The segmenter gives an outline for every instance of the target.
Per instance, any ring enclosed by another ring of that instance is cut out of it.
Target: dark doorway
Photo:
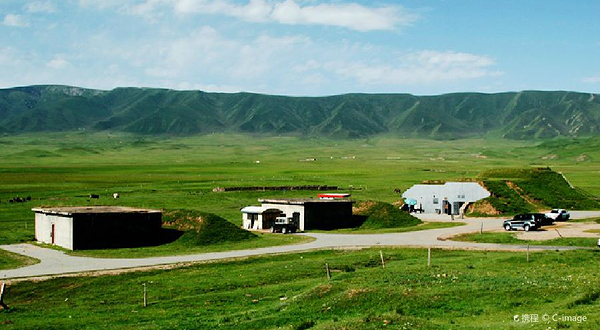
[[[51,227],[51,243],[54,244],[55,244],[55,224],[52,224]]]
[[[443,204],[444,209],[444,213],[450,215],[452,214],[452,204],[450,203],[446,200],[444,200],[444,206]]]

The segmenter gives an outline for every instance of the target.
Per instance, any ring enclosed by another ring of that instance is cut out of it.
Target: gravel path
[[[9,279],[51,276],[87,272],[100,272],[114,270],[135,268],[235,258],[272,254],[295,252],[319,249],[385,246],[438,247],[443,248],[521,251],[527,249],[527,245],[507,245],[450,241],[443,238],[458,234],[479,231],[482,225],[484,230],[493,230],[500,227],[503,219],[490,219],[470,218],[456,221],[467,222],[465,226],[401,233],[375,234],[342,234],[308,233],[303,235],[314,237],[314,241],[304,244],[269,247],[254,249],[175,256],[128,259],[117,259],[70,256],[63,252],[30,244],[4,245],[0,247],[5,250],[39,259],[40,263],[22,268],[7,270],[0,270],[0,279]],[[600,217],[600,211],[591,212],[587,211],[571,212],[573,218]],[[417,215],[425,221],[451,221],[448,216],[430,215]],[[570,250],[574,247],[531,246],[530,250]]]

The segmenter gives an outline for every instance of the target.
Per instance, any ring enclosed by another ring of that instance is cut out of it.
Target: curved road
[[[314,237],[314,241],[304,244],[268,247],[255,249],[173,256],[130,259],[114,258],[97,258],[70,256],[60,251],[27,244],[4,245],[0,247],[5,250],[39,259],[40,263],[20,268],[7,270],[0,270],[0,280],[7,279],[53,276],[85,272],[92,272],[145,267],[234,258],[271,254],[295,252],[319,249],[382,246],[438,247],[445,248],[495,250],[525,250],[527,245],[514,245],[462,242],[445,240],[442,238],[463,233],[480,231],[482,223],[484,230],[493,230],[501,228],[502,219],[494,219],[471,218],[457,221],[466,222],[465,226],[400,233],[376,234],[342,234],[308,233],[303,235]],[[600,217],[600,211],[574,211],[570,213],[574,219],[594,217]],[[437,221],[450,221],[447,216],[431,215],[418,215],[422,220]],[[575,247],[531,246],[529,250],[571,250]]]

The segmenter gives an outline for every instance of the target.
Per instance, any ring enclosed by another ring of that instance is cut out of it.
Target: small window
[[[439,204],[439,199],[437,198],[433,198],[433,204]]]

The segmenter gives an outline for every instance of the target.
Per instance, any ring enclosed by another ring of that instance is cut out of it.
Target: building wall
[[[74,214],[73,223],[73,249],[90,249],[131,247],[149,246],[159,244],[162,219],[162,213],[101,213],[99,214]]]
[[[294,212],[299,212],[299,230],[302,231],[312,229],[326,229],[345,228],[353,225],[352,208],[352,202],[339,202],[306,202],[302,204],[268,203],[263,203],[262,206],[266,208],[276,208],[281,210],[287,217],[291,217]]]
[[[352,214],[352,202],[342,202],[320,203],[305,203],[305,210],[304,227],[307,229],[327,229],[346,228],[354,225]]]
[[[245,229],[259,230],[264,229],[270,229],[278,214],[273,212],[267,212],[265,213],[242,213],[243,227]],[[251,218],[254,214],[256,220],[252,221]]]
[[[258,219],[258,214],[256,213],[242,213],[242,220],[243,228],[246,229],[255,229],[251,219],[251,216],[256,216],[255,220],[254,222],[256,223]]]
[[[473,202],[490,196],[489,192],[477,183],[473,182],[449,182],[443,185],[425,185],[423,184],[415,185],[407,190],[401,195],[405,198],[410,198],[417,201],[416,209],[421,205],[425,213],[444,213],[444,200],[448,201],[452,207],[452,214],[459,214],[459,210],[457,206],[467,202]]]
[[[37,241],[49,244],[52,244],[52,225],[54,225],[54,244],[68,249],[73,250],[73,218],[67,216],[39,213],[35,212],[35,236]]]
[[[263,203],[262,206],[266,208],[273,208],[281,210],[285,215],[287,217],[292,217],[293,212],[297,212],[300,214],[299,221],[299,231],[303,231],[311,228],[305,228],[305,210],[304,205],[292,204],[283,204],[267,203]]]

